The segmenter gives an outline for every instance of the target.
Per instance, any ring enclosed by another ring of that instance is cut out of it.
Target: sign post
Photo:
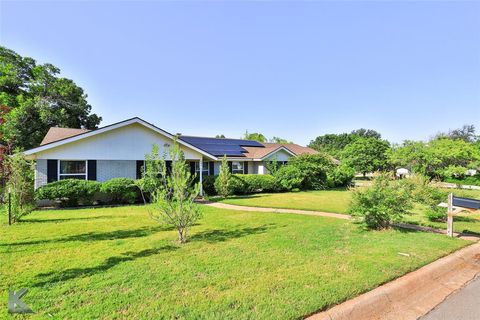
[[[448,200],[447,219],[447,234],[449,237],[453,237],[453,193],[450,193],[448,196]]]
[[[12,224],[12,220],[11,203],[11,193],[9,188],[8,193],[8,224],[10,225]]]

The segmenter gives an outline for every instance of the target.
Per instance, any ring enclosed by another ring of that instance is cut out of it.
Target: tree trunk
[[[182,228],[178,228],[179,240],[179,242],[183,244],[184,243],[186,243],[186,229]]]

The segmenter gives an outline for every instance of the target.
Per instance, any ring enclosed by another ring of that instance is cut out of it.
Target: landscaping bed
[[[402,230],[365,231],[360,226],[344,220],[309,216],[232,211],[202,206],[205,215],[190,232],[190,242],[184,245],[177,245],[175,231],[161,226],[149,218],[147,207],[128,207],[47,211],[34,212],[16,225],[8,226],[3,220],[0,226],[0,274],[1,308],[6,311],[7,289],[27,288],[29,292],[23,300],[37,313],[28,318],[41,319],[47,317],[77,319],[112,319],[116,318],[145,319],[156,318],[203,319],[224,318],[260,319],[298,318],[341,302],[424,265],[470,243],[435,234]]]

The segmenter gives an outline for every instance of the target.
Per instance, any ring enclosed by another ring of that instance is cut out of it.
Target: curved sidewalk
[[[290,209],[271,208],[246,206],[234,205],[216,202],[201,201],[200,203],[213,207],[231,210],[243,211],[247,211],[277,213],[289,213],[305,215],[309,215],[326,217],[330,217],[348,220],[351,219],[351,216],[346,214],[342,214],[325,212],[304,210]]]

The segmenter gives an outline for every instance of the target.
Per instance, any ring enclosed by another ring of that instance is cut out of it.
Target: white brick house
[[[167,153],[167,165],[169,165],[168,150],[173,143],[175,136],[139,118],[133,118],[91,131],[66,128],[51,128],[39,147],[24,152],[28,159],[35,160],[35,189],[50,182],[70,178],[94,180],[102,182],[117,177],[125,177],[135,179],[140,178],[145,154],[151,153],[152,144],[158,144],[161,154]],[[201,182],[204,175],[218,175],[220,164],[220,159],[223,155],[227,156],[231,172],[243,174],[247,173],[256,174],[262,174],[267,173],[265,163],[274,159],[281,162],[287,162],[291,157],[306,153],[314,154],[315,150],[294,144],[275,144],[237,139],[225,139],[185,136],[179,136],[177,140],[187,160],[190,164],[192,173],[197,173]]]

